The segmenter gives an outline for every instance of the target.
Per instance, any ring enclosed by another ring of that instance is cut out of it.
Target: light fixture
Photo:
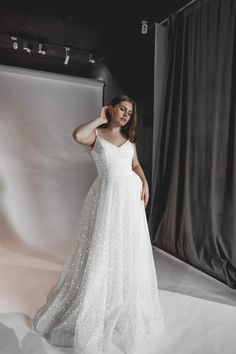
[[[41,55],[46,55],[46,53],[47,49],[45,44],[39,43],[38,48],[38,53],[43,54]]]
[[[95,60],[92,53],[89,53],[89,63],[94,64],[97,62]]]
[[[64,62],[65,65],[69,65],[68,64],[70,57],[68,53],[70,50],[70,48],[69,47],[65,47],[66,54]]]
[[[141,34],[142,34],[146,35],[148,32],[148,21],[146,20],[142,20],[141,23]]]
[[[32,48],[33,50],[33,45],[32,44],[28,44],[28,42],[29,41],[25,40],[23,42],[23,50],[27,52],[29,54],[31,54]]]
[[[4,33],[0,32],[0,41],[5,41],[7,36],[7,47],[21,53],[27,53],[32,56],[35,57],[47,56],[49,61],[50,58],[57,59],[65,65],[71,66],[68,64],[76,62],[83,63],[90,66],[95,66],[104,59],[104,55],[103,57],[98,56],[98,53],[91,50],[78,47],[70,46],[66,43],[62,44],[51,42],[46,42],[44,37],[39,38],[33,37],[28,38],[23,36],[22,37],[16,33]],[[36,58],[32,58],[32,60],[36,60]]]
[[[13,49],[17,50],[18,48],[18,38],[13,36],[11,36],[11,38],[13,42]]]

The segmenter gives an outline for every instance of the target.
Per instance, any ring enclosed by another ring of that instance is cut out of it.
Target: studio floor
[[[201,272],[161,250],[153,246],[153,252],[156,266],[161,304],[165,320],[165,331],[161,337],[151,337],[142,350],[144,354],[236,354],[235,334],[236,326],[236,290],[229,289],[226,285]],[[6,247],[0,247],[0,350],[1,354],[73,354],[73,348],[60,348],[51,346],[46,340],[33,331],[31,321],[36,309],[44,303],[47,293],[54,284],[62,267],[58,264],[20,253]],[[105,354],[119,354],[123,353],[115,346],[113,351]]]

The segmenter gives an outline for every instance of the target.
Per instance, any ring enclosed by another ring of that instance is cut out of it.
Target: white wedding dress
[[[93,157],[98,171],[98,175],[93,182],[83,202],[80,214],[78,230],[72,249],[65,262],[57,282],[48,294],[46,302],[36,313],[33,319],[34,329],[39,332],[52,344],[57,346],[74,347],[74,354],[99,354],[104,352],[108,353],[110,342],[116,345],[126,354],[138,354],[140,345],[149,335],[157,333],[164,328],[164,321],[159,299],[157,278],[145,210],[144,203],[141,199],[142,182],[140,178],[132,169],[132,159],[134,152],[134,146],[128,139],[120,147],[99,136],[96,129],[97,138],[91,153]]]

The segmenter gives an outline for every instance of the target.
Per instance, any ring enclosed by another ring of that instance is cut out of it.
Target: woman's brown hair
[[[120,102],[124,101],[128,102],[132,104],[132,113],[129,120],[126,125],[122,126],[121,129],[121,133],[128,139],[133,143],[136,142],[137,136],[135,132],[135,130],[137,123],[137,115],[136,102],[128,96],[123,94],[123,95],[116,96],[112,98],[108,104],[112,106],[113,107],[120,103]],[[109,124],[111,117],[108,111],[107,114],[108,122],[101,125],[100,126],[100,127],[105,128],[107,128]]]

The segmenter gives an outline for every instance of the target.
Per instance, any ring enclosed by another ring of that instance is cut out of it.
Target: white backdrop
[[[0,66],[0,246],[9,249],[28,254],[39,255],[43,258],[58,261],[62,263],[74,237],[77,229],[78,217],[83,200],[89,188],[97,173],[89,147],[77,143],[72,136],[73,130],[79,125],[85,122],[96,118],[103,101],[103,89],[104,83],[99,81],[6,66]]]

